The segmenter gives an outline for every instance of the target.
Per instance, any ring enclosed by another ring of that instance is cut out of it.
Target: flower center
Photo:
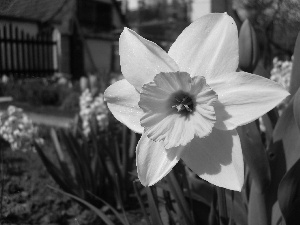
[[[144,114],[140,120],[141,124],[144,128],[144,132],[150,140],[157,142],[163,140],[164,147],[167,149],[179,146],[184,146],[196,136],[200,137],[200,138],[208,136],[212,131],[212,129],[216,120],[214,105],[217,100],[217,95],[206,83],[205,78],[201,76],[191,77],[188,73],[179,71],[177,72],[161,73],[156,75],[153,81],[143,85],[140,95],[139,107],[143,110]]]
[[[194,111],[194,101],[192,97],[187,93],[181,91],[174,93],[171,97],[170,106],[176,110],[176,113],[178,113],[186,116]]]

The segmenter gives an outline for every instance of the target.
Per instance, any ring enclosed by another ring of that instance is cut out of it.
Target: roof
[[[0,3],[0,16],[15,19],[32,20],[30,21],[43,22],[52,21],[57,22],[61,21],[67,10],[72,9],[74,4],[75,0],[11,0],[9,1],[4,1]]]

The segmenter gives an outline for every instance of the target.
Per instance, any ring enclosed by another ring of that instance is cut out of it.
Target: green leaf
[[[208,224],[211,225],[216,225],[220,224],[217,209],[218,198],[217,193],[215,188],[213,188],[213,192],[212,199],[210,203],[210,210],[208,220]]]
[[[286,159],[286,163],[287,169],[290,169],[294,164],[300,157],[300,150],[299,152],[300,146],[300,131],[296,123],[294,112],[295,110],[298,111],[298,106],[294,107],[295,103],[295,97],[299,98],[295,95],[294,96],[290,101],[289,104],[282,114],[276,126],[273,134],[274,140],[282,139],[283,142],[285,155]]]
[[[282,216],[282,215],[279,205],[278,201],[276,201],[276,202],[272,208],[272,220],[271,224],[274,225],[285,225],[283,224],[284,220]]]
[[[298,225],[300,220],[300,175],[299,177],[300,171],[300,161],[299,159],[285,175],[279,185],[278,192],[278,200],[281,211],[285,219],[287,225]]]
[[[295,46],[294,51],[293,67],[292,68],[290,84],[289,93],[290,91],[291,95],[292,97],[296,92],[300,86],[300,32],[299,32],[297,37]]]
[[[225,189],[221,187],[216,187],[217,191],[218,199],[218,203],[219,219],[220,225],[224,225],[229,223],[229,220],[227,208],[227,203],[225,193]]]
[[[293,110],[294,96],[289,102],[287,107],[284,110],[277,123],[273,132],[273,138],[274,142],[278,141],[283,139],[283,138],[287,132],[292,127],[294,123],[293,118]]]
[[[156,187],[145,187],[147,193],[149,205],[149,209],[151,217],[152,221],[151,219],[153,225],[163,225],[163,223],[161,219],[157,202],[158,202],[157,199],[156,195],[154,195],[154,190],[152,190]]]
[[[294,118],[298,127],[299,131],[300,129],[300,89],[299,87],[295,95],[294,100],[293,108]]]
[[[269,163],[267,156],[266,151],[262,142],[260,133],[254,121],[252,123],[239,127],[238,126],[238,131],[241,141],[242,148],[244,159],[246,163],[249,167],[250,173],[252,177],[256,187],[259,192],[263,193],[268,187],[270,183],[271,179],[271,175]]]
[[[286,172],[286,157],[282,141],[279,141],[275,142],[271,142],[271,143],[267,150],[269,157],[270,166],[271,172],[271,183],[267,192],[263,194],[267,195],[267,199],[268,209],[271,209],[277,200],[277,192],[279,185],[279,184],[283,177]],[[268,213],[271,213],[271,210],[269,210]]]
[[[102,211],[86,201],[74,195],[65,192],[50,186],[48,187],[50,188],[69,197],[70,197],[80,202],[85,205],[96,213],[107,225],[114,225],[114,223],[110,220],[108,216],[105,215]]]
[[[64,173],[56,166],[50,161],[39,146],[39,145],[35,143],[35,148],[41,159],[46,168],[49,173],[60,187],[71,192],[72,193],[76,193],[76,186],[72,181],[70,177],[64,175]]]
[[[270,223],[267,210],[268,205],[266,201],[266,196],[264,193],[260,193],[255,190],[254,183],[252,183],[250,194],[248,209],[248,225],[269,225]]]
[[[254,29],[248,19],[243,22],[243,23],[240,30],[239,37],[239,65],[240,69],[246,72],[252,73],[254,70],[258,62],[259,56],[259,50],[256,35]]]
[[[137,181],[133,181],[133,185],[135,194],[137,198],[143,214],[144,218],[146,221],[147,225],[151,225],[148,215],[146,211],[146,209],[143,202],[142,197],[139,190],[138,189],[137,185]]]
[[[97,199],[99,200],[110,209],[119,220],[122,224],[127,225],[129,225],[128,218],[127,220],[126,214],[124,208],[122,208],[122,209],[124,215],[124,219],[121,215],[114,207],[102,199],[98,196],[94,195],[93,193],[89,192],[89,193]]]
[[[183,217],[186,223],[186,224],[191,225],[193,224],[193,219],[191,214],[189,210],[189,207],[184,196],[184,194],[175,176],[173,171],[170,171],[170,172],[166,177],[168,184],[169,187],[171,192],[174,197],[175,198],[180,210],[180,213]]]

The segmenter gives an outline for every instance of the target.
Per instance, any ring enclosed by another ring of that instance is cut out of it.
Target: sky
[[[210,1],[212,0],[192,0],[192,19],[191,17],[192,21],[193,21],[198,18],[210,12]],[[128,4],[128,8],[131,9],[136,9],[138,5],[138,0],[127,0]]]

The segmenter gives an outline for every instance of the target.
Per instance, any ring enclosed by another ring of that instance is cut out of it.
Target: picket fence
[[[57,43],[51,39],[51,35],[47,34],[43,34],[31,35],[18,28],[20,27],[15,27],[11,24],[4,24],[0,29],[0,76],[4,75],[11,76],[17,79],[29,78],[34,77],[44,77],[52,75],[55,72],[57,72],[57,59],[55,54]]]

